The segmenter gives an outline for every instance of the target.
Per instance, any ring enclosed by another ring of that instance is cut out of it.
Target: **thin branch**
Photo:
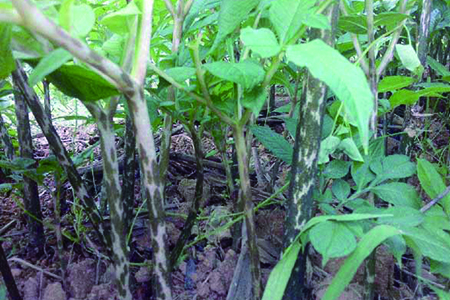
[[[170,0],[164,0],[165,5],[167,9],[173,18],[175,18],[175,13],[174,8]]]
[[[193,2],[193,0],[188,0],[184,6],[183,15],[183,17],[186,17],[190,10],[192,6]]]
[[[5,23],[9,23],[19,25],[23,25],[23,21],[20,15],[19,15],[17,11],[12,8],[0,8],[0,22]]]
[[[423,207],[422,207],[420,211],[423,213],[424,213],[430,209],[430,208],[436,204],[450,193],[450,186],[448,186],[444,191],[426,205]]]

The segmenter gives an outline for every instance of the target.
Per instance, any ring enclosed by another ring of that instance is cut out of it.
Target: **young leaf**
[[[380,225],[370,230],[359,242],[355,250],[346,260],[335,276],[322,299],[323,300],[332,300],[337,299],[344,289],[350,283],[358,268],[364,260],[366,258],[370,255],[371,252],[385,240],[401,233],[401,232],[392,226],[384,225]]]
[[[279,134],[278,134],[273,131],[268,127],[258,126],[252,126],[251,130],[255,137],[269,150],[278,158],[290,165],[292,161],[293,153],[293,148],[291,144],[287,141]]]
[[[426,160],[422,159],[418,159],[417,162],[418,162],[417,167],[418,177],[422,187],[430,198],[435,198],[447,188],[441,176],[436,169],[435,166]],[[440,202],[444,208],[445,211],[448,215],[450,212],[450,195],[446,195]]]
[[[344,153],[348,155],[352,160],[357,161],[364,161],[364,160],[359,151],[353,139],[351,138],[344,138],[346,139],[342,140],[338,147],[340,150],[344,151]]]
[[[218,31],[212,47],[210,52],[214,51],[218,46],[225,38],[228,34],[232,33],[249,14],[258,4],[261,0],[227,0],[221,2],[221,7],[219,12],[218,27]]]
[[[5,78],[9,76],[12,71],[14,71],[16,66],[15,63],[10,46],[11,38],[11,26],[4,23],[0,23],[0,80]]]
[[[189,67],[176,67],[168,69],[164,71],[176,81],[180,83],[184,83],[186,80],[195,76],[196,72],[195,68]]]
[[[121,9],[104,17],[100,22],[101,24],[105,26],[114,33],[122,35],[129,33],[133,20],[135,20],[136,16],[139,16],[141,13],[140,9],[137,7],[135,1],[131,1],[128,5]]]
[[[329,258],[346,256],[354,250],[356,246],[356,240],[354,234],[342,223],[330,221],[324,221],[315,226],[310,230],[309,237],[314,248],[323,256],[322,265],[325,265]]]
[[[315,0],[304,0],[300,1],[296,0],[277,0],[271,4],[269,11],[269,17],[277,33],[279,40],[282,44],[286,44],[289,40],[293,38],[298,31],[309,15],[308,10],[312,8],[317,1]]]
[[[247,27],[240,31],[241,33],[240,37],[243,42],[245,46],[249,47],[253,52],[258,54],[263,58],[271,57],[277,55],[281,51],[281,47],[278,42],[274,33],[270,29],[264,28],[258,29],[254,29],[250,27]]]
[[[416,103],[419,99],[421,95],[417,92],[409,90],[399,90],[392,95],[389,100],[391,105],[392,109],[400,105],[412,105]]]
[[[237,63],[229,63],[221,61],[205,64],[202,66],[208,71],[215,76],[242,85],[244,89],[249,90],[255,86],[263,81],[265,74],[264,70],[261,65],[254,61],[249,60],[245,60]]]
[[[53,72],[63,65],[73,57],[69,52],[62,48],[59,48],[49,53],[42,59],[39,62],[33,70],[28,79],[30,87],[32,87],[44,79],[44,77]]]
[[[313,76],[325,82],[335,94],[344,104],[348,116],[357,124],[362,144],[365,150],[368,151],[369,131],[369,120],[373,110],[373,96],[371,92],[365,76],[362,70],[352,64],[336,50],[326,44],[321,40],[317,39],[301,45],[289,46],[286,53],[287,58],[298,66],[302,67],[306,66]]]
[[[383,200],[396,206],[403,207],[410,207],[416,209],[420,209],[421,205],[420,199],[416,190],[413,186],[400,182],[392,182],[385,184],[381,185],[371,188],[371,191],[375,193],[379,197]]]
[[[250,109],[256,117],[257,116],[266,102],[267,96],[267,92],[265,88],[257,87],[251,91],[247,93],[244,93],[242,101],[242,105],[246,108]]]
[[[349,168],[351,164],[351,162],[343,161],[344,160],[339,160],[335,159],[337,160],[332,160],[325,168],[325,170],[321,173],[327,178],[336,179],[341,178],[348,174]]]
[[[328,163],[329,159],[329,155],[330,155],[335,152],[341,141],[338,137],[331,135],[321,141],[321,144],[319,154],[318,164]]]
[[[406,87],[407,87],[414,83],[414,78],[406,76],[385,76],[379,83],[378,87],[378,91],[379,93],[390,92]]]
[[[397,179],[409,177],[415,174],[416,168],[415,164],[411,162],[409,157],[405,155],[391,155],[386,157],[374,159],[370,166],[371,169],[377,176],[378,183],[390,179]]]
[[[397,44],[396,47],[396,51],[404,67],[415,74],[418,74],[419,70],[423,68],[413,47],[409,44],[407,45]]]
[[[301,248],[300,242],[295,241],[286,251],[281,259],[277,264],[270,274],[263,296],[262,300],[280,300],[282,299],[288,282]]]

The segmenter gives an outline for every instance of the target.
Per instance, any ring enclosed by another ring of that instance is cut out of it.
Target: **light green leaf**
[[[295,241],[286,251],[283,255],[281,259],[277,264],[270,274],[263,296],[262,300],[280,300],[282,299],[288,282],[301,248],[300,242]]]
[[[339,19],[338,24],[338,28],[343,31],[346,31],[357,34],[367,34],[367,21],[365,16],[359,15],[351,15],[347,16],[341,16]]]
[[[265,74],[264,70],[261,65],[254,61],[249,60],[245,60],[237,63],[229,63],[222,61],[205,64],[203,66],[205,69],[215,76],[238,84],[241,84],[244,89],[249,90],[255,86],[263,81]]]
[[[337,179],[333,181],[332,187],[332,191],[335,196],[339,201],[343,201],[346,200],[350,193],[350,185],[345,180],[339,179]]]
[[[385,76],[379,83],[378,87],[378,91],[379,93],[390,92],[406,87],[407,87],[414,83],[414,78],[406,76]]]
[[[379,197],[383,200],[394,205],[402,207],[410,207],[416,209],[420,209],[421,205],[420,199],[416,190],[413,186],[400,182],[392,182],[385,184],[381,185],[371,188],[371,191],[375,193]]]
[[[373,172],[371,172],[370,167],[370,161],[367,159],[371,157],[370,156],[366,156],[366,161],[363,163],[355,161],[352,164],[351,170],[351,174],[353,179],[356,184],[356,188],[358,192],[359,191],[375,178],[375,176]]]
[[[421,251],[423,255],[435,260],[446,263],[450,263],[450,246],[442,239],[438,235],[426,230],[419,228],[415,228],[410,227],[401,229],[409,246],[412,243]]]
[[[247,27],[241,30],[241,35],[240,37],[243,42],[245,46],[249,47],[253,52],[258,54],[263,58],[271,57],[277,55],[281,51],[281,47],[278,42],[275,35],[271,30],[266,28],[256,29]]]
[[[377,26],[384,26],[388,27],[388,30],[395,28],[397,26],[403,21],[408,18],[408,15],[399,13],[397,12],[383,12],[374,17],[374,25]]]
[[[325,170],[321,173],[327,178],[336,179],[341,178],[348,174],[350,165],[351,165],[351,162],[340,160],[335,159],[330,162],[325,168]]]
[[[415,174],[416,168],[415,164],[411,162],[409,157],[405,155],[390,155],[390,156],[374,159],[370,166],[371,169],[377,176],[378,183],[390,179],[397,179],[409,177]]]
[[[196,72],[195,68],[189,67],[173,67],[175,68],[166,69],[165,72],[176,81],[180,83],[184,83],[186,80],[195,76]]]
[[[257,87],[251,91],[247,93],[244,93],[242,101],[242,106],[251,110],[255,116],[258,116],[261,110],[266,102],[267,96],[268,96],[267,91],[265,88]]]
[[[72,7],[71,14],[72,14],[71,31],[70,31],[74,36],[79,37],[84,37],[90,32],[93,27],[95,23],[96,18],[94,12],[90,6],[86,4],[81,4],[79,5],[75,5]]]
[[[442,290],[436,287],[431,284],[427,285],[438,295],[439,299],[440,300],[450,300],[450,293],[448,291]]]
[[[333,300],[338,298],[345,288],[352,280],[358,268],[361,264],[370,254],[378,246],[385,240],[401,233],[401,232],[392,226],[384,225],[380,225],[370,230],[359,242],[355,250],[346,260],[335,276],[322,299],[323,300]]]
[[[394,226],[414,227],[419,225],[423,223],[424,219],[424,214],[419,211],[419,210],[408,207],[392,207],[376,211],[392,215],[392,217],[383,218],[379,218],[378,223],[382,224],[386,224]]]
[[[435,198],[445,190],[446,186],[441,176],[436,169],[435,166],[426,160],[422,159],[418,159],[417,169],[418,177],[422,187],[430,198]],[[440,202],[444,208],[445,211],[448,215],[450,212],[450,195],[446,195]]]
[[[47,79],[60,90],[65,94],[72,97],[77,98],[83,101],[94,101],[120,94],[118,90],[101,76],[91,70],[78,65],[63,65],[55,71],[48,75]]]
[[[435,71],[436,71],[438,75],[443,76],[450,76],[450,71],[448,71],[446,67],[433,58],[429,56],[427,58],[427,62],[430,67]]]
[[[229,34],[233,32],[240,24],[242,21],[248,17],[250,12],[259,4],[259,0],[223,0],[220,7],[218,23],[218,31],[212,47],[210,52],[214,51],[225,38]]]
[[[319,164],[327,163],[329,160],[329,155],[335,152],[341,141],[338,137],[330,135],[328,137],[321,141],[318,163]]]
[[[278,134],[273,131],[268,127],[264,126],[252,126],[251,130],[255,137],[270,151],[278,158],[281,159],[290,165],[292,161],[293,153],[293,147],[288,141],[284,139],[282,135]]]
[[[53,72],[63,65],[73,57],[69,52],[62,48],[59,48],[49,53],[42,59],[39,62],[33,70],[29,77],[28,81],[30,86],[32,87],[44,79],[44,77]]]
[[[123,51],[125,47],[126,38],[124,36],[116,34],[113,34],[108,40],[104,42],[102,46],[102,50],[106,52],[109,58],[113,60],[118,63],[119,63],[122,57]]]
[[[413,47],[409,44],[406,45],[398,44],[396,46],[396,51],[404,67],[410,71],[416,74],[420,68],[424,69],[423,68]]]
[[[344,151],[344,153],[348,155],[352,160],[357,161],[364,161],[364,160],[355,143],[352,138],[345,138],[345,139],[341,141],[338,148],[343,151]]]
[[[271,4],[269,11],[269,18],[273,25],[278,36],[279,40],[283,45],[293,38],[298,31],[309,15],[309,9],[312,8],[317,1],[315,0],[304,0],[300,1],[296,0],[277,0]]]
[[[10,25],[4,23],[0,23],[0,80],[5,78],[9,76],[11,72],[15,70],[16,67],[13,55],[10,46],[11,38],[11,34],[12,34]]]
[[[332,258],[346,256],[354,250],[356,246],[356,240],[354,234],[343,224],[339,222],[326,221],[318,224],[311,229],[309,235],[310,240],[315,249],[323,256],[322,265],[325,265],[329,258]]]
[[[352,64],[336,50],[332,48],[319,39],[307,43],[288,47],[286,55],[289,60],[302,67],[306,66],[313,76],[325,82],[339,99],[343,102],[348,116],[357,124],[362,144],[365,150],[368,151],[369,131],[369,122],[373,109],[373,96],[371,92],[365,76],[362,70]]]
[[[113,13],[109,14],[102,19],[100,23],[105,26],[114,33],[122,35],[129,33],[135,21],[137,16],[141,15],[141,11],[136,5],[135,1],[131,1],[128,5],[120,10]]]
[[[394,108],[400,105],[412,105],[416,103],[419,99],[421,95],[417,92],[409,90],[399,90],[392,95],[389,100],[392,108]]]
[[[316,7],[314,7],[308,10],[308,16],[304,18],[303,23],[308,26],[314,28],[326,30],[331,30],[331,26],[328,19],[325,15],[321,14],[319,14],[315,11],[317,11]]]

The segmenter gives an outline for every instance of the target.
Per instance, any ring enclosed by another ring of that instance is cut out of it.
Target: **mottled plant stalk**
[[[237,126],[233,128],[233,133],[235,140],[238,162],[239,174],[241,189],[241,204],[243,207],[243,211],[245,215],[245,225],[247,230],[248,246],[250,257],[250,266],[252,279],[253,295],[253,299],[260,299],[262,295],[261,276],[259,253],[256,241],[256,230],[255,226],[252,196],[249,174],[246,141],[244,134],[244,130],[241,126]]]
[[[56,25],[42,14],[29,0],[14,0],[13,4],[21,18],[18,22],[32,31],[36,32],[67,50],[73,55],[88,65],[108,80],[122,92],[127,100],[134,126],[141,165],[143,189],[147,199],[150,222],[150,230],[154,254],[154,261],[155,286],[157,299],[172,299],[170,276],[168,269],[167,240],[167,231],[165,223],[165,213],[163,207],[163,188],[161,184],[156,155],[155,145],[151,129],[151,124],[145,99],[143,85],[147,67],[150,43],[153,5],[153,0],[143,0],[139,34],[137,39],[135,56],[131,76],[117,65],[97,53],[82,42],[72,37],[64,30]]]
[[[124,220],[125,224],[124,223],[125,236],[127,235],[130,229],[131,224],[133,216],[133,210],[135,202],[135,197],[134,193],[135,185],[136,161],[135,159],[136,151],[136,140],[131,119],[127,115],[125,127],[126,129],[124,139],[124,147],[125,157],[123,162],[122,185],[122,199],[121,201],[124,205],[124,210],[125,216]]]
[[[104,181],[104,186],[110,209],[111,221],[111,240],[113,261],[115,266],[117,286],[120,298],[126,300],[131,300],[132,296],[129,284],[129,262],[127,256],[125,220],[124,204],[121,200],[121,186],[119,180],[119,166],[117,158],[117,152],[115,144],[115,136],[112,119],[110,119],[108,114],[96,104],[85,102],[85,106],[97,121],[98,128],[100,132],[100,141],[102,154]]]
[[[30,236],[30,245],[39,249],[42,250],[45,242],[43,225],[42,224],[42,215],[37,183],[29,177],[23,176],[23,196],[24,206],[27,211],[32,214],[35,218],[27,216],[27,225]],[[18,88],[18,77],[14,74],[18,71],[14,71],[13,78],[14,86],[16,90],[14,94],[15,110],[17,121],[17,127],[20,157],[30,159],[34,159],[32,145],[31,131],[28,113],[28,108],[25,102],[23,93]]]
[[[297,126],[293,157],[291,171],[291,178],[288,197],[286,204],[286,211],[284,245],[285,249],[292,243],[304,225],[313,215],[314,202],[313,199],[313,194],[316,184],[318,170],[317,165],[320,148],[326,93],[327,89],[324,83],[307,73],[306,78],[306,89],[302,91],[299,114],[299,120]],[[304,293],[306,284],[305,283],[307,252],[307,247],[304,253],[300,254],[297,260],[286,289],[283,300],[295,300],[306,299]],[[313,29],[310,38],[320,38],[330,45],[334,39],[330,31]],[[327,9],[325,13],[329,18],[333,19],[333,14],[337,13],[337,7],[335,5]]]
[[[424,67],[425,67],[427,63],[428,47],[428,40],[430,33],[430,20],[431,14],[432,0],[423,0],[422,7],[422,11],[420,19],[419,31],[418,38],[418,43],[417,47],[419,60]]]
[[[4,146],[4,148],[6,156],[9,160],[13,160],[14,158],[14,148],[7,130],[2,117],[1,112],[0,114],[0,138]]]
[[[187,218],[184,224],[183,229],[178,239],[174,248],[171,253],[170,260],[170,266],[173,271],[173,267],[174,268],[179,257],[182,253],[185,246],[191,234],[191,230],[195,224],[200,206],[203,198],[204,176],[204,169],[203,160],[204,156],[201,138],[197,133],[192,121],[192,123],[188,125],[188,129],[192,139],[194,147],[196,164],[196,180],[195,193],[189,213]],[[200,134],[203,132],[200,130]]]
[[[41,104],[34,90],[28,85],[26,75],[20,64],[18,62],[16,71],[12,75],[16,82],[17,86],[22,93],[27,104],[34,116],[49,144],[51,150],[57,158],[59,163],[66,173],[76,196],[81,200],[89,218],[94,228],[97,232],[100,241],[105,245],[109,245],[109,240],[107,232],[103,225],[103,221],[98,211],[93,198],[89,195],[88,191],[76,169],[69,155],[56,130]]]
[[[11,300],[22,300],[22,296],[21,296],[16,284],[15,280],[13,276],[6,256],[3,249],[2,242],[0,239],[0,271],[3,277],[3,280],[8,291],[9,295],[11,298]]]
[[[66,274],[67,262],[64,256],[64,252],[63,237],[61,227],[61,185],[62,187],[61,176],[56,170],[54,175],[56,191],[53,196],[54,212],[54,224],[57,243],[58,259],[59,257],[60,262],[61,276],[63,280],[63,284],[64,288],[68,288],[66,280]]]
[[[51,120],[51,111],[50,92],[49,83],[47,80],[43,80],[42,82],[44,89],[44,107],[45,111],[50,118]]]

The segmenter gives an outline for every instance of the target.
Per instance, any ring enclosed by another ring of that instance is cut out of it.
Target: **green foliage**
[[[49,53],[39,61],[39,62],[33,70],[28,79],[29,85],[32,87],[44,79],[48,75],[58,69],[72,58],[72,55],[67,51],[61,48],[59,48]]]
[[[112,32],[120,35],[124,35],[130,32],[134,25],[133,23],[136,21],[136,16],[140,16],[141,12],[134,1],[131,1],[127,6],[115,12],[111,13],[101,19],[100,23],[108,28]]]
[[[387,76],[380,80],[378,87],[378,92],[381,93],[392,91],[390,92],[409,86],[415,82],[415,79],[411,77],[405,76]]]
[[[241,39],[245,46],[249,47],[252,51],[259,55],[263,58],[271,57],[277,55],[281,51],[281,47],[278,42],[274,33],[269,29],[265,28],[257,29],[253,29],[248,27],[241,30]]]
[[[281,159],[285,162],[290,165],[292,161],[293,153],[293,149],[292,145],[288,142],[280,135],[271,130],[269,127],[256,126],[252,126],[251,129],[252,132],[259,141],[269,150],[276,156]]]
[[[0,80],[6,78],[15,68],[15,64],[11,49],[10,50],[11,34],[11,26],[7,24],[0,23]]]
[[[432,199],[436,197],[446,189],[445,183],[441,176],[438,172],[435,166],[426,160],[422,159],[418,159],[417,171],[419,180],[422,187],[427,194]],[[445,196],[440,202],[444,208],[448,215],[450,212],[450,195]]]
[[[397,44],[396,47],[396,52],[400,59],[404,67],[410,71],[414,74],[418,75],[422,74],[423,70],[423,66],[422,66],[414,49],[410,44],[406,45]]]

